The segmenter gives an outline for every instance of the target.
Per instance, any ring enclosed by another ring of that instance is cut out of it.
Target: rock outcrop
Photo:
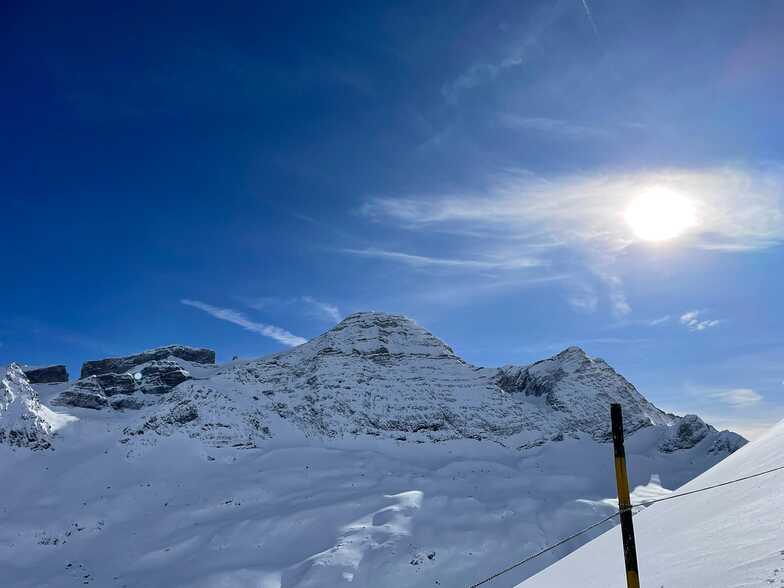
[[[702,419],[695,415],[686,415],[677,419],[668,436],[659,444],[659,449],[666,453],[692,448],[707,438],[711,438],[712,446],[708,449],[709,453],[733,452],[745,444],[745,439],[735,433],[728,431],[719,432],[713,427],[705,423]]]
[[[215,364],[215,351],[208,349],[191,347],[179,345],[172,345],[146,351],[135,355],[88,361],[83,364],[81,369],[80,378],[85,378],[89,376],[111,373],[125,373],[140,365],[150,362],[175,357],[189,362],[201,364]]]
[[[145,405],[145,399],[137,394],[152,395],[164,395],[172,391],[175,387],[191,378],[191,374],[175,360],[181,360],[187,364],[212,365],[215,360],[215,351],[181,346],[168,346],[130,356],[86,362],[82,368],[83,377],[53,400],[53,404],[95,409],[110,407],[117,410],[138,409]]]
[[[203,359],[215,358],[213,351],[206,355],[200,352],[210,350],[195,350],[181,346],[176,348],[165,347],[126,358],[118,358],[105,361],[116,367],[130,366],[128,372],[119,373],[111,372],[104,372],[87,376],[78,380],[70,387],[53,400],[53,404],[83,408],[99,409],[109,407],[116,410],[137,409],[145,406],[145,399],[138,394],[166,395],[180,384],[191,379],[191,374],[173,359],[152,360],[140,364],[136,362],[138,358],[157,356],[173,350],[180,355],[168,354],[167,359],[181,355]],[[196,351],[195,355],[188,352],[181,352],[185,349]]]
[[[154,361],[144,367],[138,372],[141,376],[139,383],[139,387],[142,392],[146,394],[164,394],[170,392],[174,387],[191,378],[190,373],[171,360],[162,360],[160,361]]]
[[[69,406],[92,409],[101,409],[107,406],[109,402],[105,393],[96,376],[92,376],[78,380],[72,385],[51,401],[51,405]]]
[[[37,384],[60,383],[68,382],[69,376],[65,365],[50,365],[52,366],[34,367],[30,367],[26,366],[22,368],[25,375],[30,384]]]

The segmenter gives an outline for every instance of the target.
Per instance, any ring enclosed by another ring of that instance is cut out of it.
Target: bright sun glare
[[[637,237],[647,241],[662,241],[672,239],[681,235],[697,223],[695,206],[690,199],[670,189],[663,187],[654,187],[646,190],[633,200],[626,210],[625,217],[627,222]]]

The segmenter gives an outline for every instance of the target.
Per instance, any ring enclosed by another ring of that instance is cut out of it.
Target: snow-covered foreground
[[[153,446],[129,448],[119,442],[119,422],[107,427],[106,416],[86,410],[60,434],[57,451],[33,452],[22,450],[0,452],[0,476],[4,481],[0,533],[0,565],[8,586],[73,586],[87,582],[98,586],[379,587],[465,586],[511,561],[613,510],[609,506],[579,502],[575,496],[597,501],[613,494],[611,446],[587,440],[566,440],[522,453],[499,446],[465,439],[420,446],[385,440],[304,443],[300,434],[281,434],[264,449],[210,448],[187,436],[172,436]],[[644,484],[656,471],[672,482],[688,474],[694,454],[662,456],[650,450],[659,441],[653,428],[635,433],[629,447],[635,483]],[[579,542],[548,555],[534,566],[495,584],[508,587],[567,553]]]
[[[654,505],[634,518],[641,585],[659,588],[692,588],[698,586],[717,588],[743,588],[784,585],[784,470],[771,474]],[[566,586],[579,586],[583,588],[626,588],[620,532],[615,528],[565,558],[533,578],[520,584],[519,588],[562,588]],[[728,481],[784,465],[784,421],[763,437],[749,444],[677,491],[684,492]]]

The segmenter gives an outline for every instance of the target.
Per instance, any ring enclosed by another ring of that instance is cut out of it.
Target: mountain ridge
[[[328,331],[299,346],[257,359],[214,364],[214,351],[177,345],[154,349],[136,355],[85,362],[82,373],[89,373],[53,398],[51,404],[74,409],[114,409],[132,416],[123,420],[124,443],[152,443],[156,437],[183,432],[212,446],[254,447],[274,436],[277,428],[289,430],[292,425],[306,436],[326,438],[369,436],[421,443],[463,438],[485,440],[523,449],[562,439],[587,436],[601,442],[609,440],[608,407],[613,401],[623,405],[627,435],[645,427],[662,427],[659,449],[666,452],[689,448],[703,441],[712,443],[712,452],[730,454],[745,441],[729,431],[719,432],[693,414],[683,418],[660,411],[608,363],[572,346],[549,358],[526,365],[509,365],[498,368],[475,367],[454,353],[452,348],[408,317],[380,312],[352,313]]]

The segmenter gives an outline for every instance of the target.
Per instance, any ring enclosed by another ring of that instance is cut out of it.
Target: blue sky
[[[0,10],[0,188],[3,283],[0,293],[0,361],[66,362],[74,373],[81,361],[176,342],[213,347],[221,358],[262,356],[321,333],[351,311],[370,309],[409,314],[477,365],[528,363],[574,343],[609,361],[663,409],[694,413],[752,436],[784,416],[784,138],[782,56],[784,8],[780,2],[622,2],[569,0],[532,2],[270,3],[5,3]],[[642,193],[662,189],[677,193],[693,207],[694,221],[673,240],[646,242],[627,221],[626,210]]]

